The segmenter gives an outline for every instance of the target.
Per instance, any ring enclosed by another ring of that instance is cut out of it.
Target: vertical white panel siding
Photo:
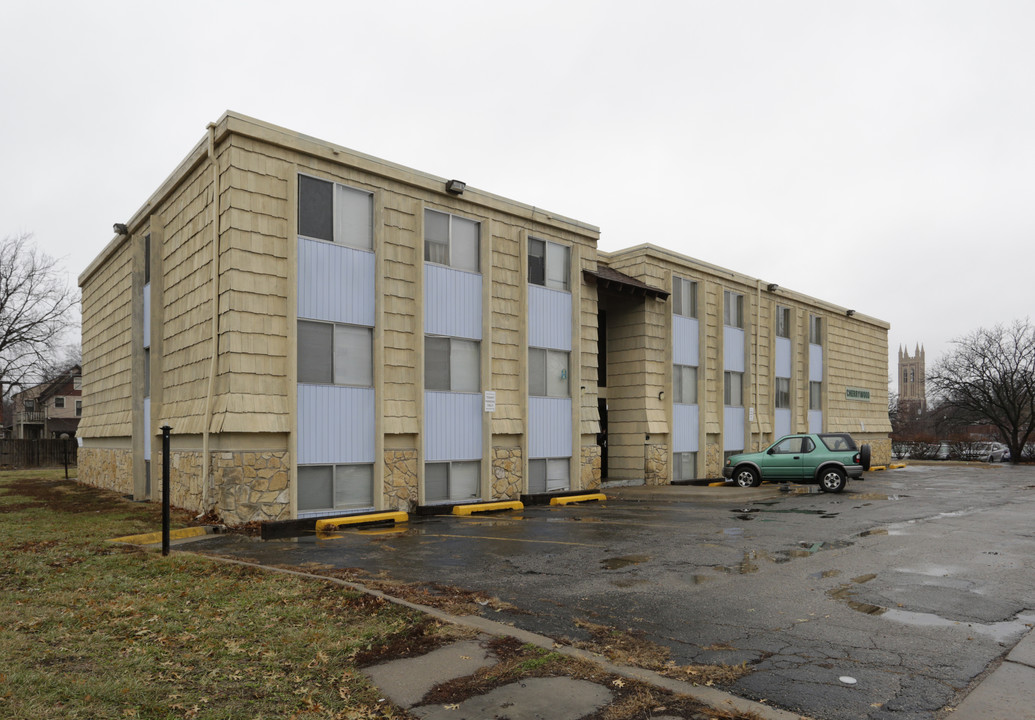
[[[732,451],[745,449],[745,409],[742,407],[724,407],[724,451]]]
[[[298,464],[350,463],[369,463],[374,461],[375,394],[373,388],[362,388],[338,386],[299,384],[298,389]]]
[[[144,460],[151,461],[152,439],[150,424],[151,420],[151,400],[149,396],[144,399],[144,417],[143,422],[144,444]]]
[[[724,326],[723,330],[724,340],[724,371],[745,372],[745,334],[743,329]]]
[[[822,422],[822,418],[823,414],[822,411],[811,410],[808,412],[809,432],[812,433],[819,433],[823,431]]]
[[[791,428],[792,410],[785,408],[777,408],[775,411],[775,440],[791,433]]]
[[[673,404],[673,452],[697,452],[699,448],[699,405]]]
[[[146,348],[151,346],[151,283],[146,283],[143,289],[143,346]]]
[[[570,398],[529,397],[528,402],[529,424],[529,458],[551,458],[570,457],[572,453],[572,402]]]
[[[823,347],[819,345],[809,344],[809,380],[815,382],[821,382],[823,379]]]
[[[424,304],[425,316],[425,333],[471,339],[481,339],[482,310],[482,275],[435,265],[426,264],[424,268],[425,274]]]
[[[534,285],[528,285],[528,310],[529,334],[528,343],[530,347],[534,347],[570,351],[572,347],[572,295],[568,293]]]
[[[699,366],[699,334],[698,319],[675,315],[673,319],[673,362],[678,365]]]
[[[477,460],[482,458],[482,395],[478,393],[462,393],[426,391],[425,397],[424,437],[425,441],[425,460],[429,462],[455,460]]]
[[[791,343],[790,338],[776,337],[775,377],[784,378],[791,378]]]
[[[298,238],[298,317],[302,318],[338,322],[372,327],[375,323],[375,255],[371,252],[330,243]]]

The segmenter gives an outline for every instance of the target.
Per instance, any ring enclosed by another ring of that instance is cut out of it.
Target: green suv
[[[869,444],[859,448],[848,433],[821,433],[817,434],[800,434],[783,437],[762,452],[732,455],[727,460],[723,469],[723,476],[743,488],[756,487],[764,481],[819,483],[821,489],[826,492],[840,492],[846,487],[848,478],[860,478],[865,468],[869,469],[870,455]]]

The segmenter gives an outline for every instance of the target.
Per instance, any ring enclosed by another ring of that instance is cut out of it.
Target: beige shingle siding
[[[384,309],[383,314],[384,362],[383,370],[384,426],[386,434],[417,434],[419,427],[417,415],[419,374],[417,366],[417,343],[421,341],[422,328],[417,327],[417,273],[422,264],[422,240],[419,236],[419,230],[422,226],[421,203],[414,198],[385,191],[382,195],[384,206],[384,219],[382,252],[385,277],[382,284]]]
[[[130,242],[126,240],[110,257],[109,261],[88,279],[82,288],[83,414],[78,431],[81,436],[104,437],[129,437],[132,432],[132,266]]]
[[[520,228],[504,222],[491,222],[494,235],[491,239],[492,255],[491,278],[492,282],[491,319],[491,376],[486,382],[486,389],[496,391],[496,410],[492,415],[492,434],[520,435],[523,431],[521,374],[522,356],[526,354],[521,346],[522,306],[522,292],[524,283]]]

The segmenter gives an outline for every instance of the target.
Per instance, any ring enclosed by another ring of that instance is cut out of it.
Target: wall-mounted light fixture
[[[462,195],[466,187],[466,183],[455,179],[447,181],[446,186],[447,192],[457,195]]]
[[[118,235],[128,235],[129,233],[128,226],[123,223],[114,223],[113,228],[114,232]]]
[[[848,309],[845,314],[849,317],[850,317],[854,316],[856,312],[854,309]]]
[[[775,283],[771,283],[767,285],[767,289],[769,292],[773,292],[779,288],[779,285]]]

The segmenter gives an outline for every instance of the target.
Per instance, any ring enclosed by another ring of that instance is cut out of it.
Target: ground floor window
[[[309,512],[329,510],[341,510],[371,508],[374,503],[373,480],[373,466],[369,464],[342,464],[338,465],[304,465],[298,467],[298,484],[297,503],[299,512]]]
[[[480,460],[470,461],[438,462],[424,464],[425,499],[426,503],[476,500],[480,495]]]
[[[682,481],[691,480],[696,478],[696,468],[697,452],[678,452],[673,454],[673,466],[672,481]]]
[[[567,490],[570,486],[570,458],[554,458],[550,459],[529,459],[529,494]]]

